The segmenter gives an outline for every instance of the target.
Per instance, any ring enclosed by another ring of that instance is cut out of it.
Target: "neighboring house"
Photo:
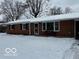
[[[2,14],[0,16],[0,32],[5,32],[6,31],[6,27],[4,19],[5,16]]]
[[[0,23],[0,34],[2,32],[6,32],[6,25],[4,23]]]
[[[65,37],[74,37],[79,38],[79,13],[71,13],[67,14],[64,14],[52,16],[43,17],[39,18],[27,19],[20,20],[8,22],[7,25],[7,33],[15,34],[19,34],[32,35],[48,36]]]

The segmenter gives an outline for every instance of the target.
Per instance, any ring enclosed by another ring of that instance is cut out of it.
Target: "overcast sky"
[[[63,7],[67,7],[70,6],[74,11],[79,12],[79,0],[51,0],[50,4],[59,6]],[[18,0],[21,1],[26,1],[24,0]],[[0,0],[0,2],[2,1],[4,0]]]
[[[79,0],[52,0],[51,4],[53,5],[57,5],[63,7],[68,7],[68,6],[72,8],[75,12],[79,12]]]

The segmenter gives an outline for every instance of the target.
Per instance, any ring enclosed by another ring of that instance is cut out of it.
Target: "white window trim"
[[[59,32],[60,30],[60,21],[55,21],[54,24],[54,32]],[[58,30],[55,29],[55,22],[58,22]]]
[[[23,26],[27,24],[22,24],[22,28],[22,30],[26,30],[27,29],[23,27]]]
[[[10,30],[15,30],[13,29],[12,28],[13,24],[10,25]]]
[[[42,23],[42,31],[45,31],[47,30],[47,23],[45,22]],[[44,23],[45,23],[45,30],[43,28],[44,27],[43,24]]]
[[[53,25],[54,29],[53,30],[49,30],[50,31],[59,32],[60,30],[60,21],[55,21],[53,22],[54,24]],[[45,31],[46,31],[47,30],[48,32],[47,27],[47,22],[43,22],[42,25],[42,31]],[[55,29],[55,23],[56,22],[58,22],[58,30]],[[45,27],[46,29],[44,30],[43,27],[43,23],[45,23]]]

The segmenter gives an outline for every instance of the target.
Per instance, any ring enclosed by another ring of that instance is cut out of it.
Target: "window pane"
[[[59,30],[59,22],[55,22],[55,30]]]
[[[22,30],[22,24],[20,24],[20,30]]]
[[[8,25],[8,29],[10,30],[10,25]]]
[[[26,28],[26,24],[22,24],[22,30],[25,30]]]
[[[13,25],[9,26],[12,28],[10,29],[15,29],[15,26]]]
[[[47,30],[53,30],[54,29],[53,24],[53,22],[49,22],[48,24],[47,22]]]
[[[46,30],[46,23],[43,23],[42,27],[43,25],[43,30]]]
[[[16,26],[12,25],[12,29],[15,29],[15,27]]]
[[[29,27],[29,24],[26,24],[26,29],[30,28]]]
[[[26,29],[26,24],[23,24],[23,29]]]
[[[35,24],[35,27],[38,27],[38,24]]]

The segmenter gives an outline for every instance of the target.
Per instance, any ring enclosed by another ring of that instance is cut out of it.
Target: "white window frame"
[[[26,30],[26,28],[24,28],[24,25],[26,25],[26,24],[22,24],[22,30]]]
[[[42,22],[42,31],[46,31],[47,29],[47,23],[46,22]],[[43,27],[43,23],[45,23],[45,29],[43,29],[44,25]]]
[[[10,25],[10,30],[15,30],[12,28],[13,24]]]
[[[54,24],[53,25],[54,29],[52,30],[48,30],[50,31],[59,32],[60,30],[60,21],[55,21],[53,22]],[[43,22],[42,25],[42,31],[45,31],[46,31],[47,30],[48,32],[47,27],[47,22]],[[55,29],[55,23],[57,22],[58,22],[58,30]],[[45,23],[45,28],[47,29],[44,30],[43,27],[43,23]]]
[[[54,32],[59,32],[60,30],[60,21],[54,21]],[[58,30],[55,29],[55,25],[56,27],[55,23],[58,22]]]

